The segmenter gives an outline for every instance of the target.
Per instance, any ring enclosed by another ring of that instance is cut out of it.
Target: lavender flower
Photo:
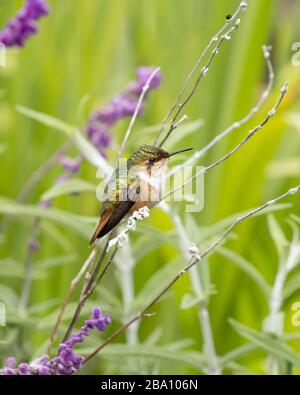
[[[138,67],[136,81],[131,82],[125,90],[117,95],[103,108],[92,113],[85,127],[86,132],[89,138],[103,156],[105,156],[105,152],[111,141],[111,137],[110,128],[118,121],[124,118],[133,116],[134,113],[137,106],[138,100],[144,86],[155,69],[154,67],[148,67],[144,66],[139,68]],[[149,91],[158,87],[162,77],[158,72],[153,78],[150,84]],[[142,105],[138,113],[139,117],[143,111]]]
[[[85,321],[85,324],[81,327],[80,331],[75,333],[64,343],[60,343],[58,356],[52,359],[47,355],[35,360],[31,364],[21,363],[17,368],[15,358],[9,357],[6,362],[6,366],[0,370],[0,375],[72,375],[83,367],[84,358],[73,351],[73,347],[78,343],[82,343],[85,337],[88,337],[93,329],[97,329],[100,331],[104,331],[111,322],[110,317],[107,315],[102,313],[100,308],[96,307],[92,309],[92,318]]]
[[[24,7],[20,10],[14,18],[7,22],[6,26],[0,33],[0,43],[4,44],[7,47],[22,47],[28,39],[30,37],[38,32],[37,24],[36,21],[49,13],[49,8],[45,0],[26,0]]]

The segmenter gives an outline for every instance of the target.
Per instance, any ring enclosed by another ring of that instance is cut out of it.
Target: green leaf
[[[267,217],[268,228],[274,243],[277,250],[278,256],[283,259],[285,249],[288,244],[288,242],[274,215],[270,213]]]
[[[164,243],[173,245],[175,233],[173,231],[169,232],[162,231],[155,227],[144,222],[140,222],[136,228],[136,232],[139,233],[143,234],[147,234],[148,238],[148,243],[149,241],[150,240],[157,239],[164,242]]]
[[[106,347],[98,354],[100,358],[116,358],[132,356],[136,356],[144,358],[152,358],[162,360],[169,362],[175,362],[184,363],[193,367],[198,370],[202,370],[206,363],[204,356],[201,353],[193,351],[176,351],[171,347],[169,350],[167,346],[152,346],[140,345],[136,346],[116,344],[111,344]],[[93,349],[84,348],[79,351],[84,355],[89,354]]]
[[[78,257],[74,254],[72,255],[66,255],[50,258],[49,258],[36,262],[35,269],[35,270],[39,271],[42,270],[46,270],[55,267],[65,264],[69,264],[73,262],[75,262]]]
[[[156,326],[149,335],[144,341],[144,345],[148,345],[149,346],[154,345],[158,343],[162,337],[163,331],[161,326]]]
[[[56,298],[54,299],[49,299],[40,303],[35,304],[29,307],[28,308],[28,313],[32,314],[36,314],[41,313],[45,314],[46,311],[51,308],[58,305],[61,301],[61,299],[60,298]]]
[[[15,291],[11,288],[10,287],[3,284],[0,284],[0,301],[5,304],[5,305],[8,309],[9,307],[14,308],[18,305],[18,297]]]
[[[0,276],[7,277],[18,277],[22,278],[24,273],[24,271],[23,266],[22,266],[12,258],[6,258],[2,260],[0,260]],[[1,302],[1,298],[0,296],[0,300]]]
[[[296,273],[298,274],[293,274],[293,276],[288,280],[287,281],[284,286],[283,297],[284,300],[286,300],[290,297],[291,297],[293,293],[299,290],[300,290],[300,273]]]
[[[219,221],[215,224],[207,228],[202,228],[202,239],[206,239],[217,236],[215,234],[222,231],[226,228],[231,225],[234,220],[238,217],[242,216],[248,212],[248,210],[242,212],[236,213],[225,218]],[[287,209],[293,206],[292,205],[291,203],[282,203],[280,204],[276,204],[265,209],[254,216],[252,217],[256,217],[264,215],[269,213]],[[249,211],[253,209],[253,208],[249,210]]]
[[[291,214],[291,218],[296,222],[300,224],[300,217],[294,214]]]
[[[113,170],[111,168],[93,145],[81,134],[79,129],[74,126],[70,125],[59,119],[44,113],[19,105],[18,104],[17,110],[24,115],[41,123],[51,128],[55,129],[64,133],[74,144],[82,155],[91,163],[96,167],[104,170],[107,175]]]
[[[270,296],[271,292],[271,288],[258,270],[248,261],[244,258],[236,253],[226,248],[222,247],[220,247],[216,252],[229,259],[230,260],[242,270],[258,285],[268,298]]]
[[[183,259],[176,259],[177,261],[169,263],[154,273],[140,291],[136,297],[133,303],[132,310],[137,310],[142,307],[148,302],[154,298],[159,292],[162,289],[172,280],[177,273],[185,267],[186,263]]]
[[[63,195],[75,193],[86,192],[94,192],[95,194],[96,188],[92,183],[77,178],[73,178],[69,180],[68,180],[61,184],[55,185],[52,187],[41,196],[41,200],[49,200],[57,197]]]
[[[134,257],[136,262],[140,261],[148,254],[158,248],[165,243],[164,237],[160,238],[153,238],[150,243],[149,240],[149,236],[150,235],[146,234],[144,235],[140,235],[137,240],[133,243],[132,250],[132,254]]]
[[[250,343],[241,346],[233,350],[232,350],[221,357],[219,358],[219,362],[222,367],[224,367],[234,361],[253,351],[254,351],[258,348],[256,344]]]
[[[298,339],[300,339],[300,332],[293,332],[289,333],[285,333],[283,336],[283,338],[287,341]]]
[[[185,293],[183,297],[180,304],[180,308],[184,310],[189,309],[200,303],[202,300],[203,302],[204,296],[202,295],[196,296],[189,293]]]
[[[56,243],[58,244],[65,254],[72,254],[74,250],[74,247],[72,243],[68,238],[66,234],[63,229],[59,229],[59,227],[55,224],[51,222],[47,222],[43,221],[41,225],[42,232],[45,232],[48,236],[50,238]]]
[[[64,225],[86,238],[89,239],[91,234],[92,233],[97,222],[97,218],[91,217],[82,216],[74,214],[58,209],[52,208],[44,209],[36,206],[25,204],[20,204],[2,197],[0,197],[0,213],[4,213],[9,215],[18,216],[22,216],[37,217],[42,218],[59,223],[59,224]]]
[[[269,353],[273,354],[278,357],[290,362],[294,365],[298,367],[300,366],[300,355],[297,353],[280,339],[272,337],[271,334],[261,333],[251,328],[247,327],[232,319],[230,319],[229,322],[239,334]]]
[[[68,137],[71,137],[75,130],[75,126],[72,126],[57,118],[47,114],[31,109],[21,105],[17,105],[16,108],[18,112],[22,114],[43,124],[44,125],[62,132]]]

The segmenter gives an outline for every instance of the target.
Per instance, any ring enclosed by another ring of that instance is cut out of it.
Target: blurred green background
[[[2,197],[14,200],[28,178],[65,140],[64,135],[22,115],[15,109],[18,104],[55,116],[72,125],[82,125],[90,111],[104,104],[134,78],[136,68],[141,65],[160,66],[164,75],[163,84],[149,97],[144,115],[136,124],[127,152],[131,152],[137,145],[151,141],[153,136],[140,132],[146,127],[159,124],[174,100],[197,57],[208,41],[238,5],[238,0],[213,1],[197,0],[52,0],[52,13],[41,21],[39,34],[31,39],[23,49],[7,51],[7,67],[0,67],[0,145],[1,149],[0,192]],[[205,205],[203,211],[192,216],[199,231],[230,215],[254,207],[299,183],[300,177],[300,121],[291,123],[291,114],[299,114],[300,68],[292,65],[292,44],[300,40],[300,1],[250,0],[247,12],[243,17],[239,31],[223,46],[196,94],[185,110],[191,120],[203,119],[205,124],[179,143],[179,147],[191,146],[201,148],[226,127],[246,114],[258,99],[267,81],[267,72],[261,48],[263,44],[273,45],[272,60],[275,71],[275,86],[262,109],[246,126],[234,132],[210,152],[199,164],[209,164],[238,143],[248,130],[262,120],[277,98],[282,84],[288,79],[290,86],[288,95],[276,115],[259,135],[221,166],[208,173],[205,179]],[[8,326],[1,328],[1,356],[16,355],[19,360],[32,359],[32,354],[41,355],[59,306],[72,280],[89,252],[86,237],[53,221],[42,220],[39,238],[41,248],[34,256],[34,277],[28,313],[18,313],[18,298],[21,290],[23,264],[33,217],[16,214],[1,236],[0,253],[1,297],[5,301],[8,311]],[[230,317],[261,331],[268,310],[265,296],[253,281],[227,258],[218,253],[209,258],[210,280],[217,290],[209,299],[209,309],[217,354],[222,355],[245,342],[227,322]],[[187,277],[177,283],[155,310],[158,314],[142,321],[139,333],[140,342],[157,335],[159,345],[172,344],[174,348],[198,352],[202,351],[202,340],[196,307],[186,310],[179,308],[182,298],[191,288]],[[247,259],[272,284],[277,271],[278,259],[264,214],[243,224],[226,246]],[[166,373],[196,373],[200,371],[192,364],[164,357],[148,358],[129,357],[124,350],[117,356],[111,350],[86,366],[84,373],[130,373],[138,371]],[[147,254],[137,263],[134,273],[134,288],[137,295],[152,275],[178,257],[175,238]],[[55,200],[55,207],[79,215],[98,216],[99,204],[93,193],[83,193],[76,196],[61,196]],[[114,329],[119,325],[118,301],[122,300],[120,289],[120,273],[113,268],[103,282],[103,287],[113,292],[117,301],[113,301],[100,290],[93,298],[112,316]],[[299,195],[288,198],[293,205],[277,212],[276,217],[289,239],[292,234],[286,220],[291,213],[300,215]],[[34,205],[62,171],[59,165],[40,182],[27,202]],[[265,367],[264,351],[254,351],[239,361],[251,372],[263,372]],[[148,226],[160,228],[165,235],[172,235],[172,222],[157,207],[147,222]],[[15,14],[23,1],[0,0],[0,25]],[[294,292],[284,305],[286,331],[298,331],[290,322],[292,302],[300,301],[300,292]],[[113,164],[115,146],[120,140],[129,121],[125,120],[114,129],[114,145],[108,153]],[[79,177],[96,184],[95,169],[88,163],[84,163]],[[133,238],[138,242],[139,237],[147,237],[150,245],[157,236],[143,224]],[[45,261],[64,256],[63,264],[44,268]],[[191,238],[195,235],[191,223],[186,225]],[[299,339],[291,344],[300,352]],[[99,344],[99,335],[90,341]],[[116,341],[126,343],[124,335]]]

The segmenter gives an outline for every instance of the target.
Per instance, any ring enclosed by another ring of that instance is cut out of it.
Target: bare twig
[[[203,157],[208,151],[232,132],[247,123],[260,109],[269,95],[271,91],[274,81],[274,73],[272,63],[270,59],[270,53],[271,47],[263,45],[263,52],[267,67],[268,73],[268,82],[265,90],[264,90],[255,106],[250,110],[248,114],[238,121],[233,123],[220,133],[215,136],[206,146],[201,149],[197,151],[187,160],[181,166],[187,166],[191,165],[199,159]],[[169,172],[167,176],[170,177],[174,175],[177,171],[177,166]]]
[[[230,151],[228,153],[212,164],[202,168],[194,175],[177,187],[170,191],[162,197],[162,201],[166,199],[177,191],[183,188],[187,184],[192,181],[199,176],[206,173],[212,169],[220,165],[237,151],[245,145],[254,135],[262,129],[275,114],[278,107],[286,94],[288,87],[287,81],[281,89],[280,95],[276,103],[272,109],[268,113],[261,123],[248,132],[244,139]],[[177,173],[184,166],[182,165],[177,168]]]
[[[125,146],[137,117],[142,105],[145,96],[150,87],[151,82],[154,77],[160,70],[159,66],[150,75],[142,89],[142,91],[138,100],[138,102],[133,115],[131,118],[129,125],[123,139],[121,146],[119,150],[118,158],[120,158],[124,150]]]
[[[83,287],[81,293],[80,298],[75,311],[73,317],[63,338],[63,342],[68,339],[79,317],[81,311],[84,306],[86,299],[90,296],[93,291],[93,284],[96,278],[102,264],[105,258],[108,248],[110,238],[112,234],[111,233],[107,239],[99,258],[96,263],[92,271],[88,276],[87,283]]]
[[[237,28],[240,22],[239,14],[247,8],[247,1],[241,1],[239,6],[233,15],[231,19],[227,20],[223,27],[212,38],[207,46],[198,59],[195,65],[186,80],[175,102],[167,114],[162,124],[154,143],[156,146],[161,135],[165,129],[170,119],[171,119],[169,128],[165,136],[159,145],[160,147],[164,144],[176,127],[176,121],[182,110],[189,101],[195,92],[200,82],[207,72],[210,65],[224,41],[230,39],[232,34]],[[182,100],[185,93],[192,79],[206,55],[216,41],[218,42],[212,51],[209,59],[205,66],[203,67],[190,92],[184,100]],[[171,118],[173,114],[173,118]]]
[[[88,294],[91,294],[104,276],[107,272],[109,268],[112,263],[115,256],[117,252],[119,247],[116,245],[111,255],[107,261],[105,266],[102,271],[97,277],[94,282],[90,290],[90,293]]]
[[[222,235],[214,242],[201,254],[192,256],[185,268],[176,275],[145,307],[126,323],[118,329],[90,354],[85,359],[85,364],[107,345],[126,330],[131,325],[136,321],[143,318],[151,307],[156,304],[167,291],[187,272],[195,265],[200,262],[208,256],[220,245],[221,245],[231,232],[239,225],[246,220],[252,217],[281,200],[291,195],[298,193],[300,189],[300,185],[293,187],[283,194],[273,199],[266,202],[260,206],[235,219]]]
[[[91,252],[87,259],[77,274],[73,279],[71,282],[71,284],[64,302],[61,307],[57,319],[50,336],[49,343],[47,351],[48,355],[50,355],[51,349],[54,341],[56,337],[59,326],[66,308],[70,301],[77,286],[81,279],[92,264],[93,263],[96,256],[96,251],[95,249],[91,251]]]

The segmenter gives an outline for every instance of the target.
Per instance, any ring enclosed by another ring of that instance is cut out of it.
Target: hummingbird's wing
[[[140,193],[138,183],[139,180],[136,176],[135,178],[119,179],[117,184],[114,188],[110,188],[109,194],[106,189],[107,196],[103,203],[101,211],[99,223],[91,239],[89,244],[92,245],[96,239],[104,236],[112,230],[123,218],[129,211],[136,202],[136,196]],[[114,197],[112,200],[112,195]]]

